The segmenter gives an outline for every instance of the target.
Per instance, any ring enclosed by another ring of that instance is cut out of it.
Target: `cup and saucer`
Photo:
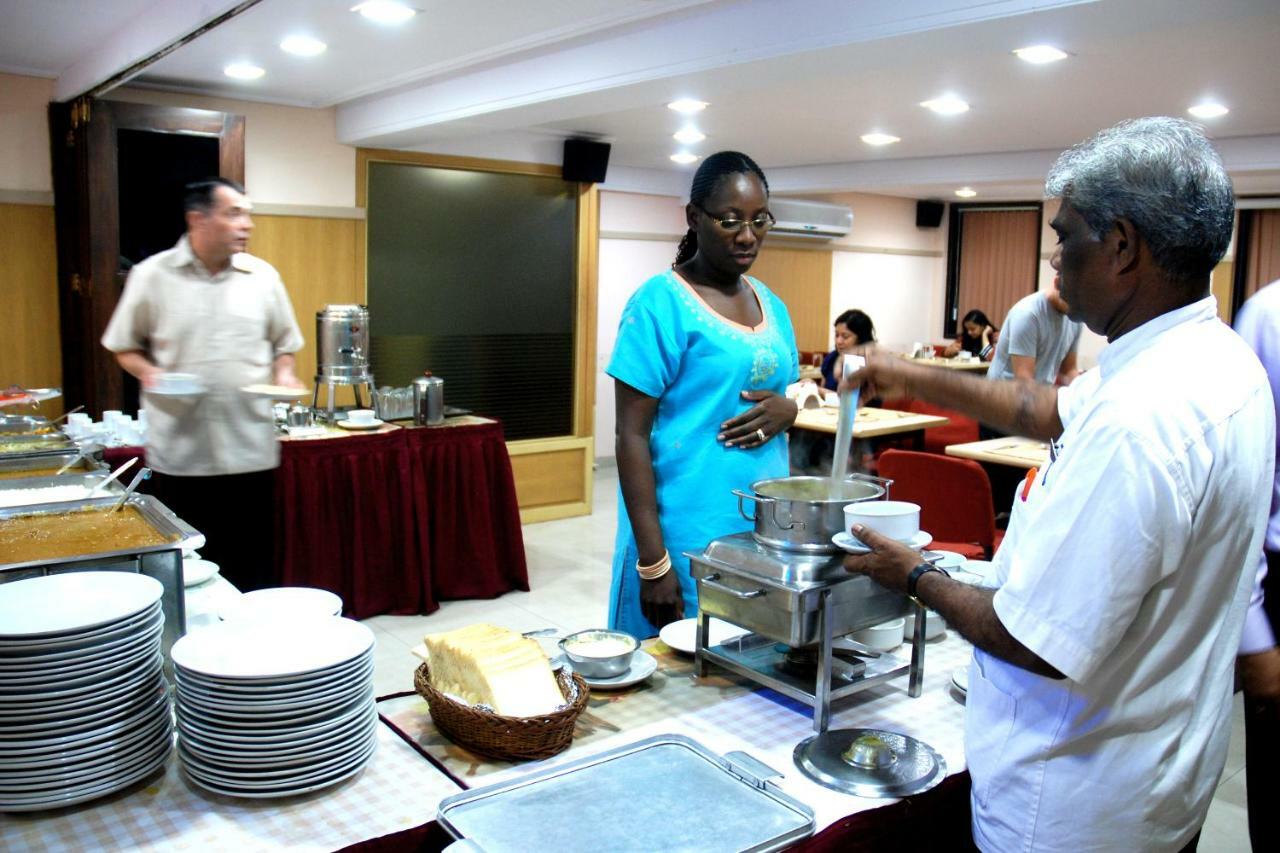
[[[618,675],[604,678],[590,677],[579,673],[588,686],[597,690],[606,690],[621,689],[635,685],[649,678],[657,669],[657,662],[655,658],[644,650],[638,649],[633,653],[629,668]],[[572,669],[572,665],[565,661],[564,665]]]
[[[383,420],[376,418],[374,410],[369,409],[355,409],[347,412],[347,418],[336,421],[336,426],[350,430],[369,430],[376,429],[384,424]]]
[[[831,541],[838,547],[851,554],[869,554],[871,549],[851,534],[854,525],[859,524],[917,550],[924,548],[933,539],[930,533],[920,530],[920,505],[904,501],[876,500],[853,503],[844,507],[845,529],[833,536]]]
[[[205,388],[197,374],[173,372],[167,372],[156,375],[146,389],[147,394],[165,397],[192,397],[201,395],[205,393]]]

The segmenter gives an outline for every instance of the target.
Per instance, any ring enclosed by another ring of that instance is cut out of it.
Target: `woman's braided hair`
[[[748,155],[735,151],[722,151],[706,157],[694,174],[690,192],[690,203],[699,206],[713,193],[721,179],[730,175],[744,173],[753,174],[759,178],[768,194],[768,182],[761,168]],[[690,228],[680,242],[673,268],[693,257],[698,250],[696,230]]]

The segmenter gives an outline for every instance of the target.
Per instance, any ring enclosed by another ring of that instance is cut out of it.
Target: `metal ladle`
[[[153,470],[147,467],[143,467],[134,477],[129,484],[120,499],[113,505],[109,511],[119,511],[128,500],[143,480],[149,479]]]

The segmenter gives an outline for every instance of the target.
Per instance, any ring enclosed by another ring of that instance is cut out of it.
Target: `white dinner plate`
[[[279,623],[222,623],[184,636],[172,645],[171,654],[174,665],[194,673],[223,678],[251,678],[272,679],[283,676],[300,675],[334,667],[352,660],[373,648],[375,639],[372,631],[362,623],[336,616]]]
[[[853,554],[865,554],[870,553],[871,549],[845,531],[833,535],[831,541],[844,551]],[[925,531],[918,531],[911,539],[902,543],[908,547],[917,550],[924,548],[932,539],[932,535]]]
[[[181,701],[185,710],[198,713],[211,728],[227,731],[240,731],[248,729],[266,729],[293,728],[303,725],[322,722],[347,713],[374,696],[371,683],[366,690],[323,705],[301,710],[260,713],[256,712],[246,713],[202,706],[193,706],[184,697]]]
[[[158,697],[163,697],[167,691],[167,686],[161,681],[146,685],[135,694],[118,704],[100,706],[85,712],[73,712],[62,717],[42,718],[32,717],[20,720],[6,720],[0,735],[0,743],[41,737],[52,733],[61,734],[71,734],[114,722],[134,718],[151,710]]]
[[[335,713],[331,713],[315,720],[304,720],[282,724],[278,721],[265,725],[252,726],[232,725],[198,709],[189,708],[181,703],[177,706],[178,718],[181,725],[190,728],[198,734],[220,739],[229,744],[243,742],[263,744],[267,742],[292,743],[340,728],[366,713],[369,706],[373,704],[373,698],[371,694],[367,699]]]
[[[0,770],[0,786],[11,793],[23,793],[22,788],[28,790],[62,784],[80,784],[95,778],[114,775],[127,769],[142,757],[151,757],[163,747],[168,747],[172,743],[171,731],[153,727],[148,736],[129,748],[98,752],[69,765],[51,764],[45,767],[7,776]]]
[[[697,617],[672,622],[662,628],[659,634],[660,639],[672,649],[687,654],[694,654],[696,650],[697,628]],[[711,646],[719,645],[731,639],[750,633],[749,630],[712,617],[710,621],[709,632],[709,642]]]
[[[154,630],[140,638],[138,644],[108,651],[103,654],[88,655],[82,660],[73,659],[47,662],[29,666],[0,669],[0,708],[7,693],[36,686],[78,687],[92,680],[99,680],[112,677],[122,667],[132,666],[145,662],[159,646],[160,630]]]
[[[123,789],[136,782],[146,778],[163,766],[169,755],[168,741],[165,746],[151,760],[142,760],[134,767],[121,770],[118,775],[104,779],[86,780],[85,784],[67,788],[51,793],[28,796],[11,795],[0,798],[0,810],[12,812],[41,810],[53,808],[59,808],[93,800]]]
[[[607,678],[595,678],[582,675],[585,682],[593,689],[607,690],[620,689],[632,686],[649,678],[657,670],[657,661],[653,656],[642,650],[638,650],[633,653],[630,667],[622,674]]]
[[[340,616],[344,601],[337,595],[327,590],[309,587],[279,587],[256,590],[244,594],[221,610],[218,616],[225,622],[252,620],[258,622],[303,617]]]
[[[12,710],[22,707],[43,706],[56,700],[78,700],[87,691],[113,690],[152,677],[162,664],[162,657],[157,649],[153,657],[140,663],[135,667],[130,667],[100,682],[96,681],[71,687],[64,687],[60,684],[51,685],[57,689],[45,690],[32,690],[28,692],[0,694],[0,707]]]
[[[961,692],[967,695],[968,683],[968,666],[953,670],[951,677],[952,684]]]
[[[366,430],[375,429],[383,425],[385,421],[375,418],[373,420],[365,422],[353,423],[345,419],[336,422],[336,426],[344,429],[353,430]]]
[[[354,695],[371,689],[372,665],[362,676],[340,683],[326,686],[322,689],[293,692],[283,694],[272,692],[259,695],[222,692],[183,682],[179,683],[178,688],[184,701],[193,706],[205,707],[211,710],[246,711],[273,713],[283,710],[301,708],[333,701],[342,697]]]
[[[208,692],[255,696],[265,693],[287,693],[323,689],[332,684],[358,679],[374,666],[371,650],[339,665],[298,675],[267,678],[223,678],[204,675],[177,667],[175,673],[178,681],[194,688]]]
[[[364,705],[334,719],[303,727],[290,727],[286,730],[227,731],[209,727],[208,723],[179,705],[177,719],[179,731],[185,734],[192,734],[203,741],[231,749],[275,750],[284,751],[326,743],[328,739],[359,727],[357,723],[376,716],[376,706],[372,698]]]
[[[299,720],[325,712],[336,712],[343,709],[356,698],[365,695],[372,695],[372,683],[369,679],[365,684],[317,695],[288,700],[272,700],[265,702],[247,702],[227,701],[194,694],[179,688],[178,698],[186,707],[233,720],[242,720],[284,722]]]
[[[97,756],[135,748],[140,742],[149,742],[152,737],[159,737],[158,732],[172,723],[171,715],[155,713],[147,723],[118,737],[102,742],[93,743],[73,749],[64,749],[51,752],[0,758],[0,775],[18,773],[37,768],[48,768],[58,766],[71,766],[95,760]]]
[[[207,581],[219,573],[220,567],[215,563],[201,559],[184,559],[182,563],[183,582],[185,587],[194,587]]]
[[[0,640],[50,639],[129,619],[157,603],[163,594],[163,585],[153,578],[132,572],[99,571],[95,572],[70,572],[5,583],[0,601]]]
[[[372,657],[366,656],[356,661],[356,666],[344,669],[337,675],[327,674],[304,682],[279,684],[264,682],[260,684],[242,681],[236,683],[224,682],[211,682],[193,677],[188,673],[181,671],[177,672],[177,685],[196,698],[207,697],[230,702],[252,702],[287,701],[349,689],[367,679],[375,669]]]
[[[271,384],[260,383],[241,387],[240,391],[252,397],[277,400],[300,400],[310,396],[312,392],[304,388],[296,388]]]
[[[163,631],[163,616],[158,614],[149,623],[137,628],[136,632],[99,644],[93,644],[85,648],[53,652],[43,652],[29,655],[0,657],[0,683],[7,683],[10,676],[15,678],[33,672],[42,673],[49,677],[61,669],[69,667],[76,670],[81,666],[95,665],[110,659],[140,653],[142,649],[151,646]]]
[[[13,660],[26,659],[38,655],[50,655],[49,660],[67,658],[67,652],[74,656],[88,650],[96,649],[122,639],[135,637],[155,624],[164,620],[159,600],[152,607],[126,619],[113,622],[82,631],[30,639],[12,640],[0,639],[0,653]]]
[[[371,754],[376,745],[376,737],[371,729],[366,735],[348,743],[345,749],[333,756],[321,757],[288,766],[270,765],[259,765],[244,767],[236,767],[208,761],[192,753],[185,742],[180,742],[179,753],[185,766],[211,781],[246,788],[272,788],[287,784],[304,783],[328,776],[355,762],[363,761]]]
[[[314,782],[282,786],[277,788],[248,790],[225,785],[199,778],[184,765],[184,773],[194,785],[212,793],[232,797],[258,799],[278,798],[309,793],[330,787],[358,774],[367,764],[367,758],[330,776]]]
[[[7,742],[0,744],[0,760],[14,761],[82,751],[91,748],[109,748],[111,744],[131,737],[139,731],[150,727],[157,717],[170,718],[169,702],[159,702],[145,713],[124,722],[100,727],[76,734],[42,738],[23,742]]]
[[[377,714],[371,714],[364,718],[358,718],[345,728],[339,729],[319,739],[300,745],[285,744],[281,746],[269,745],[267,749],[240,745],[230,746],[201,737],[188,729],[179,727],[179,737],[188,749],[207,760],[228,765],[290,764],[305,761],[314,756],[331,756],[349,748],[352,742],[363,740],[378,724]]]

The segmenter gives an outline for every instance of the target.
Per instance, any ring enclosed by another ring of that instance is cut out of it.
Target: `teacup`
[[[865,501],[844,506],[845,531],[856,538],[853,527],[856,523],[876,531],[883,535],[901,542],[909,542],[920,530],[920,506],[910,502],[885,500],[887,501]]]
[[[371,409],[357,409],[351,410],[347,413],[347,420],[353,424],[372,424],[375,420],[375,412]]]

